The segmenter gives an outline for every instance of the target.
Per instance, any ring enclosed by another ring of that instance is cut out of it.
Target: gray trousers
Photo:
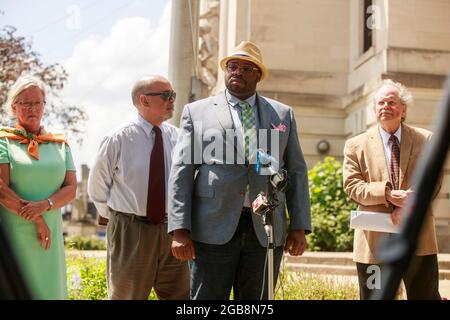
[[[189,299],[189,270],[187,262],[178,260],[173,257],[171,250],[172,237],[167,234],[167,223],[161,223],[156,225],[143,221],[132,215],[112,211],[111,217],[107,226],[107,275],[108,297],[112,300],[147,300],[153,287],[159,299]]]

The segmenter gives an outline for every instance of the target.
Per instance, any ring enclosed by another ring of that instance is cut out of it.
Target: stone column
[[[199,0],[172,0],[171,30],[170,35],[170,45],[169,60],[168,77],[171,82],[174,89],[177,93],[174,115],[170,122],[178,127],[183,106],[190,101],[192,90],[192,78],[196,76],[197,64],[198,23],[199,5]]]

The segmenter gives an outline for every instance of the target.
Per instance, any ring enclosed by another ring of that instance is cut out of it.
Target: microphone
[[[260,215],[264,214],[267,210],[269,208],[269,204],[266,196],[264,192],[260,192],[257,197],[252,203],[252,208],[254,213]]]
[[[279,162],[274,157],[267,153],[262,149],[258,149],[256,155],[256,172],[260,175],[272,175],[277,173],[279,168]]]
[[[283,169],[279,170],[279,162],[272,156],[261,149],[258,149],[256,155],[256,172],[260,175],[270,175],[269,179],[273,187],[277,190],[282,192],[286,191],[288,184],[288,180],[287,171]]]

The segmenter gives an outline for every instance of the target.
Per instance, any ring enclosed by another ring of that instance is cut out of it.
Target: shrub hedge
[[[332,157],[327,157],[322,161],[318,162],[314,167],[310,169],[308,175],[311,200],[312,228],[312,233],[308,235],[308,251],[352,251],[353,247],[353,230],[350,229],[350,211],[356,209],[356,204],[351,201],[347,196],[343,188],[342,167],[341,163]]]
[[[106,250],[106,240],[95,237],[89,237],[78,235],[74,236],[69,236],[65,238],[65,245],[66,249],[83,250]]]

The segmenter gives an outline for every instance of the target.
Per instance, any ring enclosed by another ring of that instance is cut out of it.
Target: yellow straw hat
[[[234,48],[230,54],[222,59],[220,63],[222,70],[226,71],[226,66],[228,61],[234,59],[238,59],[248,61],[254,63],[261,71],[261,81],[268,76],[268,70],[262,61],[262,56],[259,48],[253,43],[249,41],[242,41],[238,46]]]

